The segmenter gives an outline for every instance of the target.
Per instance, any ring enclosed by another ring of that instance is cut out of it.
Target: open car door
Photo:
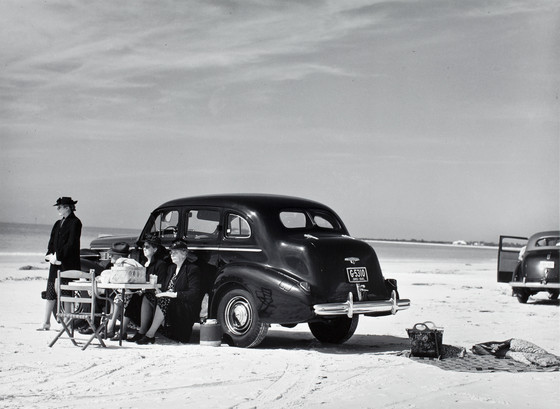
[[[528,238],[516,236],[500,236],[498,254],[497,277],[497,281],[508,283],[512,281],[513,273],[519,261],[519,255],[522,248],[527,245]]]

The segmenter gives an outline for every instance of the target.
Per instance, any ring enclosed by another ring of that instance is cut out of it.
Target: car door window
[[[308,226],[308,220],[306,214],[302,211],[282,211],[279,216],[281,221],[284,226],[289,229],[304,228]]]
[[[178,232],[178,228],[179,212],[176,210],[167,210],[161,212],[157,214],[152,225],[149,230],[149,234],[157,237],[169,239],[176,239]]]
[[[187,240],[201,241],[205,241],[217,239],[219,232],[219,228],[220,212],[217,210],[197,209],[193,209],[188,212],[187,219]]]
[[[228,238],[240,239],[241,238],[247,238],[251,237],[251,231],[249,223],[242,217],[238,215],[234,214],[229,214],[227,219],[226,236]]]

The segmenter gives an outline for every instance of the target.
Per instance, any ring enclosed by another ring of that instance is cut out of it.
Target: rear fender
[[[233,288],[243,288],[250,292],[254,298],[259,316],[262,321],[268,323],[294,324],[308,321],[314,316],[309,293],[299,285],[299,282],[279,270],[246,264],[230,265],[219,272],[213,286],[210,309],[210,316],[216,317],[219,302],[223,295]]]

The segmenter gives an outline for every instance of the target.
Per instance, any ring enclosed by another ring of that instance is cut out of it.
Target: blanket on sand
[[[528,365],[533,364],[543,367],[560,366],[560,358],[555,355],[551,354],[542,348],[530,342],[520,339],[513,338],[505,341],[492,341],[473,345],[472,350],[473,354],[482,355],[493,355],[499,358],[509,358]]]
[[[404,350],[402,354],[419,363],[435,366],[443,370],[459,372],[509,372],[513,373],[528,372],[555,372],[560,370],[560,358],[529,342],[517,339],[512,339],[505,341],[484,343],[473,346],[470,353],[464,348],[443,344],[442,349],[442,354],[440,358],[417,357],[411,355],[409,351]]]

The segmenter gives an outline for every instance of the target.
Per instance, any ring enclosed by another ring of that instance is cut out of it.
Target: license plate
[[[352,283],[361,283],[368,282],[367,268],[365,267],[347,267],[346,269],[349,282]]]
[[[544,270],[545,269],[554,269],[555,263],[554,261],[540,261],[539,265],[540,269]]]

